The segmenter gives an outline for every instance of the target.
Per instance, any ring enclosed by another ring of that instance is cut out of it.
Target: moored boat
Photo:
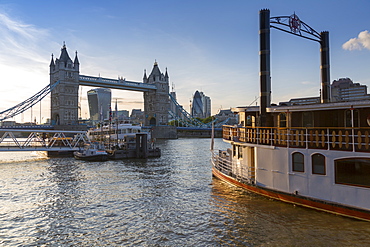
[[[108,154],[105,150],[103,146],[102,148],[101,145],[97,144],[98,145],[92,144],[88,145],[87,145],[82,149],[73,153],[75,158],[80,160],[91,161],[107,161],[108,159]]]
[[[124,159],[139,158],[146,158],[161,157],[161,149],[154,147],[154,142],[151,138],[151,133],[145,130],[140,126],[126,123],[124,124],[114,124],[102,126],[101,128],[93,128],[88,131],[88,137],[93,141],[98,141],[104,143],[108,154],[109,159],[114,160]]]
[[[148,133],[149,137],[147,138],[150,139],[150,132],[145,132],[141,126],[139,125],[135,125],[127,123],[122,123],[124,124],[110,124],[102,126],[103,127],[92,128],[88,130],[87,134],[91,141],[100,141],[105,143],[112,142],[123,142],[124,139],[130,137],[130,136],[134,138],[137,133],[141,133],[143,132]]]
[[[109,155],[109,159],[116,160],[122,159],[139,158],[146,158],[161,157],[161,151],[159,148],[155,148],[153,143],[148,140],[148,133],[137,133],[133,135],[132,134],[124,136],[123,140],[119,141],[117,145],[111,145],[107,151]]]

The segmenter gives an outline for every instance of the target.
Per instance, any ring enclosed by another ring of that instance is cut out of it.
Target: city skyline
[[[52,55],[59,57],[61,48],[65,40],[70,56],[77,50],[80,63],[80,74],[113,78],[123,77],[128,80],[141,82],[145,69],[150,72],[155,60],[163,72],[167,67],[170,80],[170,86],[174,85],[178,101],[188,112],[190,100],[196,90],[205,92],[212,100],[212,114],[216,114],[218,110],[251,104],[259,95],[259,63],[258,10],[265,8],[271,9],[271,17],[294,14],[317,31],[329,31],[331,71],[330,82],[345,77],[365,85],[370,86],[370,74],[367,69],[370,59],[370,38],[369,29],[370,17],[366,14],[370,3],[366,1],[311,1],[307,4],[295,1],[282,1],[276,2],[264,1],[248,2],[239,0],[233,1],[192,1],[180,2],[160,0],[154,4],[150,1],[133,2],[129,1],[89,1],[37,2],[14,0],[0,3],[0,69],[2,73],[2,101],[1,110],[7,109],[35,94],[49,83],[49,65]],[[314,97],[319,95],[320,85],[320,61],[319,44],[272,29],[271,34],[271,54],[272,102],[276,103],[299,97]],[[143,93],[112,90],[112,100],[118,99],[120,110],[143,109]],[[82,117],[88,116],[87,91],[92,88],[80,87]],[[43,101],[42,106],[43,116],[50,113],[50,102]],[[32,114],[38,119],[38,105]],[[26,115],[24,121],[29,121]]]

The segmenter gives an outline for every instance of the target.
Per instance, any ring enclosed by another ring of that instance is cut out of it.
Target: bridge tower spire
[[[77,56],[77,52],[73,63],[69,55],[65,43],[61,49],[61,53],[59,59],[57,57],[54,62],[53,55],[50,65],[50,85],[54,84],[55,82],[60,81],[58,85],[55,87],[51,93],[51,121],[52,125],[78,125],[78,101],[79,79],[79,61]]]
[[[146,79],[146,71],[144,74],[144,78],[142,82],[156,85],[156,90],[151,90],[144,93],[144,102],[145,126],[152,126],[167,125],[168,121],[168,110],[170,106],[169,97],[169,78],[167,70],[165,76],[160,70],[157,61],[155,61],[153,68],[149,76]]]

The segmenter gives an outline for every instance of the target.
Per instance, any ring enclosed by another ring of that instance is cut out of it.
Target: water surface
[[[89,162],[79,161],[72,158],[59,158],[47,159],[33,153],[0,153],[0,246],[7,246],[303,246],[370,246],[370,223],[346,218],[299,207],[265,198],[227,184],[211,176],[209,139],[157,140],[157,144],[162,150],[162,157],[145,160],[131,160],[100,162]],[[228,147],[221,139],[216,139],[216,147]]]

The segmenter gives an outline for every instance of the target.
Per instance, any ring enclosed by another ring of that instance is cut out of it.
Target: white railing
[[[223,139],[237,142],[264,145],[313,149],[318,149],[337,150],[358,152],[370,152],[370,128],[289,128],[247,127],[231,126],[223,126]]]

